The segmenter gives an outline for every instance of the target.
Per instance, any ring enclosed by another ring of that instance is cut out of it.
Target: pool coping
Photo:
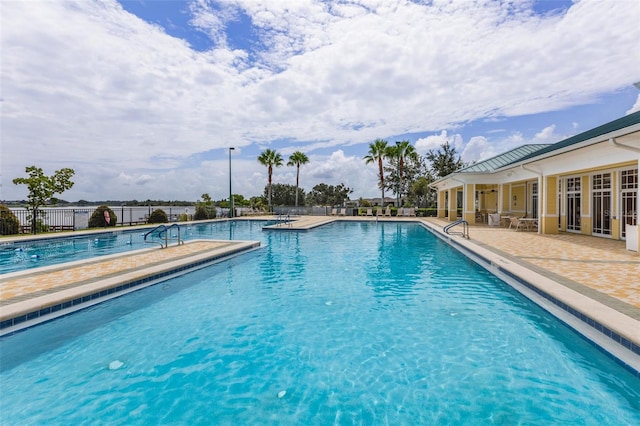
[[[418,221],[435,235],[511,286],[574,330],[635,376],[640,379],[640,321],[635,319],[561,284],[518,263],[460,236],[446,234],[438,225],[425,221]]]
[[[574,289],[568,287],[552,275],[541,273],[526,263],[521,262],[498,250],[493,250],[480,243],[457,236],[449,235],[444,232],[441,225],[423,218],[320,217],[292,216],[289,223],[278,223],[263,227],[263,230],[304,231],[335,222],[348,221],[369,221],[414,223],[420,224],[472,260],[511,286],[551,314],[640,379],[640,321]],[[148,286],[172,277],[170,271],[146,277]],[[68,313],[82,308],[85,296],[64,302],[72,304],[63,312]],[[115,297],[144,287],[139,287],[132,289],[122,289],[113,296],[101,293],[111,290],[101,290],[97,293],[99,297]],[[68,267],[75,263],[96,261],[88,258],[87,260],[72,262],[45,268],[58,269]],[[103,256],[99,259],[130,255],[135,252],[129,252]],[[23,273],[30,274],[33,270],[1,275],[0,282],[10,275]],[[32,319],[25,316],[23,329],[31,326]],[[0,337],[15,330],[0,327]],[[122,232],[121,228],[113,231],[100,230],[94,233]],[[0,305],[0,321],[4,316],[4,307]],[[191,271],[197,269],[197,264],[185,269]],[[248,220],[263,220],[274,219],[261,217]],[[31,311],[30,314],[38,316],[41,311]],[[205,261],[203,267],[216,261]],[[139,250],[157,250],[157,247]],[[74,302],[81,306],[76,310]],[[102,299],[92,304],[100,303],[106,299]]]
[[[379,218],[347,217],[338,216],[326,218],[317,224],[309,224],[310,220],[289,224],[271,225],[268,229],[285,231],[292,230],[306,230],[318,226],[336,222],[366,221],[395,222],[405,223],[412,222],[423,225],[438,237],[502,280],[571,328],[640,379],[640,321],[620,311],[576,290],[569,287],[552,276],[550,277],[538,272],[532,267],[509,257],[507,253],[491,250],[471,240],[457,236],[446,234],[440,225],[422,218],[390,217]]]

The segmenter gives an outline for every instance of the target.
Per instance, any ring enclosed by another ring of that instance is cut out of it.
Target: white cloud
[[[556,126],[554,123],[536,132],[532,138],[525,138],[521,132],[517,131],[504,136],[503,138],[496,138],[494,137],[489,140],[483,136],[477,136],[471,137],[462,150],[461,157],[464,162],[471,163],[485,160],[506,152],[510,150],[526,144],[549,144],[557,142],[574,134],[560,135],[555,132]],[[574,131],[578,123],[573,123]]]
[[[511,116],[558,110],[594,101],[603,94],[614,92],[637,78],[640,57],[628,53],[638,48],[640,9],[634,1],[576,1],[566,12],[543,17],[529,12],[530,2],[512,2],[506,10],[500,2],[436,1],[424,5],[404,0],[375,0],[355,2],[306,0],[227,0],[214,12],[209,1],[191,2],[192,24],[215,40],[215,48],[205,52],[192,51],[188,42],[167,35],[162,28],[127,13],[113,0],[85,0],[58,2],[45,1],[3,2],[1,19],[2,82],[2,195],[4,199],[25,198],[25,189],[13,186],[9,180],[23,174],[25,166],[36,164],[49,173],[62,166],[76,169],[76,185],[62,199],[131,198],[195,199],[207,191],[215,198],[225,198],[225,185],[211,185],[212,175],[224,181],[225,155],[210,163],[188,161],[193,157],[229,147],[275,146],[285,152],[302,148],[318,160],[306,182],[308,189],[321,181],[310,182],[314,177],[333,184],[343,182],[364,196],[377,195],[375,169],[364,166],[361,156],[344,156],[343,147],[411,132],[435,132],[479,119],[498,120]],[[229,49],[226,28],[241,12],[250,18],[263,51],[251,52]],[[265,185],[253,176],[263,174],[257,162],[239,156],[233,161],[246,168],[236,183],[237,191],[247,196],[257,195]],[[506,140],[484,144],[473,138],[474,151],[483,155],[510,143]],[[443,134],[420,139],[415,145],[420,152],[439,147]],[[555,129],[548,129],[538,140],[550,140]],[[328,156],[318,154],[329,149],[334,153]],[[463,143],[454,136],[449,139],[455,144]]]
[[[627,111],[626,114],[627,115],[631,114],[635,112],[640,111],[640,94],[639,94],[634,105],[633,104],[632,108]]]
[[[471,138],[462,151],[461,158],[464,162],[469,164],[487,159],[499,154],[495,152],[495,148],[493,145],[489,144],[486,138],[481,136],[477,136]]]
[[[558,141],[558,136],[554,133],[556,126],[554,125],[550,125],[539,132],[535,134],[534,139],[535,143],[553,143]]]

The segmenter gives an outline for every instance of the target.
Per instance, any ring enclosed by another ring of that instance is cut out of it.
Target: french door
[[[593,221],[592,234],[599,236],[610,236],[612,223],[611,219],[612,195],[612,177],[610,172],[593,175],[592,182],[592,215]]]
[[[567,199],[566,211],[567,219],[567,231],[580,231],[581,227],[581,178],[579,177],[566,178],[567,189],[566,193]]]
[[[622,238],[626,238],[626,224],[633,225],[637,225],[637,209],[638,187],[638,168],[634,169],[621,171],[621,191],[620,195],[621,205],[621,234]]]

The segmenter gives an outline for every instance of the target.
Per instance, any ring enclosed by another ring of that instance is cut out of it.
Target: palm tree
[[[295,203],[295,207],[298,208],[298,196],[299,180],[300,166],[309,162],[307,155],[299,151],[297,151],[290,155],[289,160],[286,166],[293,166],[295,165],[297,169],[296,174],[296,184]]]
[[[268,170],[268,209],[270,213],[272,211],[271,204],[271,193],[272,179],[273,167],[279,167],[283,165],[283,160],[281,154],[274,150],[267,149],[258,157],[258,161],[263,165],[267,166]]]
[[[369,144],[369,153],[364,157],[366,164],[377,162],[379,171],[379,180],[378,184],[381,189],[382,194],[381,199],[381,207],[385,206],[384,205],[384,180],[383,161],[387,156],[388,150],[387,141],[382,139],[377,139],[373,142]]]
[[[389,147],[389,157],[395,158],[398,163],[398,193],[399,201],[402,197],[402,183],[404,163],[407,158],[416,159],[418,155],[416,151],[414,146],[411,145],[409,141],[405,140],[398,142],[397,141],[395,147]]]

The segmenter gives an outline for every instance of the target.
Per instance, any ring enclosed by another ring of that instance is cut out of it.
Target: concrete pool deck
[[[79,309],[103,301],[105,296],[114,296],[117,288],[119,294],[126,290],[132,291],[150,284],[156,280],[168,279],[171,274],[187,269],[194,270],[195,266],[209,264],[216,260],[259,247],[259,242],[251,241],[192,240],[180,245],[171,245],[166,248],[155,247],[60,264],[0,275],[0,321],[3,325],[0,334],[5,334],[48,319],[67,313],[69,308]]]
[[[443,234],[442,228],[451,222],[433,218],[374,217],[294,216],[289,223],[279,223],[263,228],[270,231],[308,230],[335,221],[382,221],[420,222],[459,248],[483,259],[494,273],[532,284],[552,298],[586,315],[624,339],[621,344],[633,354],[631,364],[636,371],[640,371],[640,257],[636,252],[627,251],[624,242],[575,234],[542,235],[480,225],[470,227],[470,239]],[[30,270],[0,275],[0,321],[6,321],[47,307],[76,301],[121,285],[125,282],[140,280],[211,258],[249,249],[259,244],[255,242],[206,241],[198,240],[165,249],[153,248]],[[274,220],[273,216],[237,218],[237,220]],[[9,332],[14,327],[9,327],[2,332]]]

